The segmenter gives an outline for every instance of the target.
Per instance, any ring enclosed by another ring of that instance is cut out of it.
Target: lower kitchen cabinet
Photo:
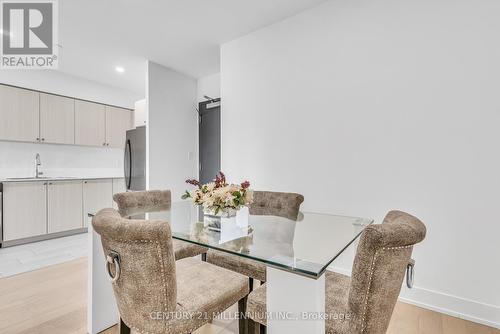
[[[125,178],[117,178],[115,179],[113,179],[113,196],[118,193],[126,192]],[[116,204],[113,199],[113,208],[117,210],[118,210],[118,208],[117,204]]]
[[[18,182],[16,183],[4,183],[3,188],[3,240],[8,241],[42,235],[47,233],[47,207],[46,203],[47,195],[45,182]]]
[[[72,230],[75,229],[82,228],[82,223],[81,219],[82,215],[82,180],[76,181],[54,181],[48,182],[47,190],[48,196],[48,233],[52,233]]]
[[[53,238],[55,232],[58,237],[65,232],[69,234],[83,232],[82,228],[88,227],[88,213],[95,213],[104,208],[116,207],[112,198],[113,194],[126,191],[124,178],[92,179],[84,180],[76,179],[16,182],[0,182],[0,193],[3,204],[0,208],[0,226],[3,230],[3,236],[0,232],[2,247],[34,241],[33,236],[38,240]]]
[[[88,217],[88,213],[95,213],[104,208],[111,208],[113,205],[112,194],[113,196],[113,179],[102,179],[100,180],[87,180],[83,181],[83,226],[87,228],[89,220]]]

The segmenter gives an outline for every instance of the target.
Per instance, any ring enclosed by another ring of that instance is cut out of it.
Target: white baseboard
[[[447,294],[418,287],[411,289],[404,287],[400,295],[400,300],[414,305],[456,317],[500,329],[500,307]]]
[[[441,313],[500,329],[500,306],[496,306],[439,292],[419,287],[408,289],[404,285],[399,298],[400,301]],[[328,269],[349,276],[351,271],[344,268],[331,267]]]

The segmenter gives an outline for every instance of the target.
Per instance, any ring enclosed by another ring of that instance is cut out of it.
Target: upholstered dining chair
[[[249,208],[250,215],[270,215],[282,217],[293,220],[297,220],[301,203],[305,200],[302,195],[294,193],[275,192],[265,191],[255,191],[253,202]],[[224,268],[240,273],[249,277],[250,287],[251,291],[253,288],[253,278],[262,282],[266,282],[266,266],[261,263],[219,251],[211,250],[207,252],[207,262],[211,263]]]
[[[149,190],[147,191],[139,191],[119,193],[115,194],[113,198],[117,205],[119,213],[123,217],[128,217],[149,212],[155,212],[167,210],[171,207],[171,194],[170,190]],[[207,248],[180,240],[174,239],[173,242],[173,246],[176,260],[196,256],[201,254],[204,260],[206,257]]]
[[[406,269],[410,261],[413,246],[423,240],[426,234],[426,227],[419,219],[401,211],[391,211],[386,216],[382,224],[368,226],[362,233],[355,257],[351,277],[327,271],[325,275],[326,287],[326,298],[325,302],[326,312],[329,316],[326,322],[326,334],[381,334],[386,333],[396,302],[400,292]],[[265,284],[252,291],[248,298],[247,312],[250,319],[260,324],[260,333],[265,333],[266,317],[266,288]]]
[[[133,220],[122,217],[115,209],[103,209],[96,214],[92,220],[93,229],[101,236],[102,245],[107,261],[107,269],[110,276],[121,319],[120,333],[137,333],[178,334],[191,333],[234,304],[238,302],[240,312],[244,312],[246,297],[249,291],[248,278],[240,274],[190,258],[175,261],[170,225],[167,221]],[[245,331],[244,319],[240,323],[240,332]]]

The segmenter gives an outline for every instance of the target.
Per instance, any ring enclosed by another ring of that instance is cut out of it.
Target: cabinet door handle
[[[45,138],[40,139],[43,141],[45,141]]]
[[[39,139],[37,136],[36,141],[40,141],[40,137]]]

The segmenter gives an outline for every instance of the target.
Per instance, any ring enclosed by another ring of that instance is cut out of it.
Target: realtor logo
[[[11,0],[0,0],[1,8],[1,40],[2,44],[1,65],[2,69],[52,69],[57,68],[58,61],[57,32],[58,23],[57,6],[56,0],[32,1],[31,2]]]

